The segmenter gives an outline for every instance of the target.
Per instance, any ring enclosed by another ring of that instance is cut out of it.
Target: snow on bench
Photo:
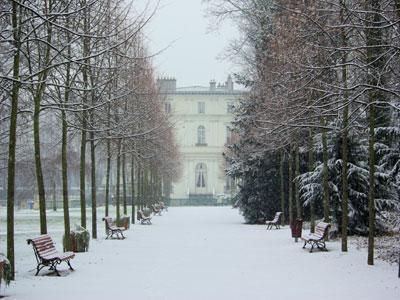
[[[137,221],[138,219],[141,223],[142,224],[148,224],[148,225],[152,224],[151,221],[151,216],[145,216],[143,211],[142,210],[138,210],[137,213]]]
[[[307,244],[311,244],[310,254],[313,250],[315,246],[316,247],[321,250],[326,251],[327,251],[325,241],[326,237],[327,239],[329,229],[331,225],[328,223],[324,222],[320,222],[316,225],[315,230],[315,231],[316,232],[307,234],[301,237],[302,240],[304,240],[304,244],[303,248],[305,248]]]
[[[267,224],[267,229],[272,229],[272,226],[275,226],[276,229],[280,229],[280,223],[279,225],[280,219],[280,215],[281,217],[282,212],[276,212],[274,219],[269,221],[265,221],[266,226]]]
[[[27,239],[28,245],[32,244],[36,258],[38,264],[36,269],[37,269],[35,276],[37,276],[42,268],[49,266],[50,270],[54,270],[58,277],[60,275],[56,267],[64,260],[68,265],[71,270],[74,270],[70,263],[70,259],[74,258],[75,254],[73,252],[69,252],[59,253],[55,248],[52,238],[48,234],[35,238],[31,239]]]
[[[120,234],[122,239],[125,239],[125,237],[123,234],[124,229],[125,231],[125,227],[117,227],[114,223],[112,218],[110,217],[105,217],[104,216],[103,221],[105,221],[106,227],[106,232],[107,236],[106,238],[107,240],[110,236],[112,238],[115,233],[118,239],[120,239]]]

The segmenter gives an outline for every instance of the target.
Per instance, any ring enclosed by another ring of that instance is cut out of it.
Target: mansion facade
[[[200,204],[213,204],[220,203],[232,192],[232,181],[224,174],[225,165],[223,154],[226,144],[230,142],[231,136],[230,125],[233,117],[232,113],[235,104],[244,91],[234,90],[234,85],[230,75],[225,83],[217,85],[213,79],[208,87],[196,87],[177,88],[175,78],[162,78],[157,81],[164,104],[165,111],[171,115],[171,120],[175,128],[175,133],[181,157],[182,175],[179,181],[173,184],[171,194],[171,205]]]

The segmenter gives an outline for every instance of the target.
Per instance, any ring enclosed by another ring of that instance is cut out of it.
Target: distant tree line
[[[15,269],[14,238],[14,212],[16,188],[23,184],[25,178],[38,197],[40,215],[40,234],[47,234],[46,205],[49,191],[55,191],[55,184],[60,185],[62,192],[66,249],[70,248],[69,186],[72,175],[79,178],[81,225],[86,228],[87,223],[86,208],[89,203],[92,208],[92,237],[97,239],[97,200],[99,164],[105,177],[105,203],[108,216],[111,194],[111,179],[115,184],[116,218],[128,213],[127,206],[132,205],[132,223],[135,219],[135,205],[146,206],[168,194],[170,184],[179,174],[178,154],[171,123],[163,110],[154,78],[151,56],[147,52],[143,30],[155,11],[141,11],[121,0],[6,0],[0,3],[0,139],[1,173],[6,183],[7,213],[7,256],[11,263],[13,274]],[[132,194],[131,203],[127,203],[127,193]],[[111,174],[112,165],[117,169]]]
[[[236,141],[227,150],[228,174],[241,180],[238,196],[244,216],[249,223],[271,216],[278,210],[284,211],[285,221],[290,223],[296,218],[305,218],[311,221],[312,231],[318,218],[337,225],[342,243],[342,251],[347,251],[347,234],[369,235],[368,264],[373,264],[374,234],[388,230],[384,219],[387,213],[399,214],[400,204],[400,85],[400,0],[368,0],[364,1],[334,0],[262,0],[258,1],[238,0],[222,0],[210,2],[211,13],[219,22],[226,18],[232,18],[241,31],[241,38],[231,44],[229,53],[242,67],[242,72],[236,76],[238,81],[248,87],[249,92],[237,108],[233,129],[237,136]]]

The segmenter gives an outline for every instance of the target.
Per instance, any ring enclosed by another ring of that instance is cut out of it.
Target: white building
[[[162,78],[157,81],[165,102],[164,106],[166,111],[171,114],[176,131],[176,137],[180,149],[182,166],[182,176],[179,182],[173,184],[171,199],[171,205],[188,204],[214,204],[225,194],[229,194],[228,181],[225,175],[223,153],[225,145],[230,140],[230,132],[229,127],[232,120],[232,109],[243,91],[234,90],[232,78],[229,76],[225,84],[217,84],[212,80],[209,87],[200,87],[200,86],[181,88],[176,88],[176,80],[171,78]]]

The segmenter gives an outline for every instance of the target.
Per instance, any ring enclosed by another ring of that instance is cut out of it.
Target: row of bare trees
[[[46,205],[49,189],[59,182],[62,190],[65,236],[65,248],[70,248],[69,189],[73,178],[79,178],[81,225],[86,228],[87,224],[86,208],[89,203],[92,208],[92,237],[97,239],[97,198],[98,184],[105,185],[106,216],[108,214],[111,195],[111,181],[115,182],[116,219],[120,218],[122,205],[123,213],[127,214],[127,194],[131,193],[132,219],[134,223],[135,203],[143,206],[162,197],[162,189],[166,190],[179,173],[178,155],[171,124],[161,107],[150,58],[146,48],[143,29],[155,12],[149,11],[139,11],[131,4],[117,0],[7,0],[0,3],[0,86],[2,174],[6,176],[7,224],[7,254],[14,274],[15,265],[14,244],[14,214],[16,183],[19,179],[19,174],[29,172],[36,180],[34,187],[39,204],[41,234],[47,233]],[[24,170],[22,162],[30,162],[30,166]],[[99,173],[104,173],[105,180],[99,178]],[[111,172],[113,163],[117,172]],[[127,182],[131,183],[129,192]],[[90,202],[86,197],[90,193]]]
[[[239,57],[244,70],[236,78],[250,88],[250,92],[237,111],[236,130],[241,139],[233,148],[228,160],[231,164],[230,174],[243,178],[241,198],[246,215],[255,215],[254,211],[262,207],[267,211],[280,208],[286,212],[290,223],[294,218],[309,217],[313,228],[316,216],[323,216],[325,221],[337,223],[342,241],[342,251],[347,251],[347,233],[367,234],[369,238],[368,264],[373,264],[374,234],[378,231],[384,231],[384,211],[399,211],[399,176],[400,162],[399,143],[400,131],[399,116],[400,106],[399,89],[400,1],[392,0],[351,1],[347,0],[262,0],[258,1],[236,0],[222,0],[211,4],[211,12],[219,20],[230,17],[238,21],[243,38],[232,43],[231,48],[233,57]],[[253,174],[264,174],[268,171],[281,180],[268,186],[280,187],[280,199],[272,195],[273,203],[265,201],[256,205],[254,200],[270,179],[263,179],[252,192],[245,182],[257,182]]]

